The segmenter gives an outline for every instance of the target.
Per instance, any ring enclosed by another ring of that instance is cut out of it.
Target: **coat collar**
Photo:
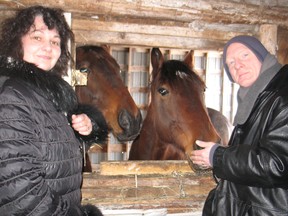
[[[53,103],[55,107],[58,111],[69,112],[77,107],[77,98],[75,93],[73,89],[67,82],[57,75],[51,72],[47,72],[42,70],[38,68],[34,65],[23,61],[16,60],[10,57],[6,57],[0,56],[0,78],[6,77],[9,78],[17,79],[24,82],[33,88],[42,95]]]

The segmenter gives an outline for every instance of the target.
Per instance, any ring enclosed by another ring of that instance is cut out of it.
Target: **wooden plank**
[[[140,2],[136,2],[128,0],[118,1],[120,0],[101,1],[83,0],[79,1],[71,0],[54,1],[51,0],[40,3],[45,6],[60,7],[64,8],[68,12],[77,12],[83,14],[83,10],[89,16],[94,15],[107,17],[111,16],[149,18],[167,20],[175,20],[189,22],[192,20],[202,20],[210,22],[220,22],[225,24],[234,23],[267,24],[274,24],[287,27],[288,9],[288,2],[283,0],[281,1],[267,0],[264,2],[255,1],[246,3],[236,1],[218,0],[209,1],[203,0],[194,1],[178,0],[176,4],[174,0],[157,1],[153,0],[141,0]],[[13,8],[15,9],[33,5],[39,4],[38,0],[6,0],[1,2],[1,9]]]
[[[199,175],[195,175],[194,173],[182,173],[178,172],[170,175],[164,174],[165,175],[159,174],[137,175],[136,179],[134,175],[102,175],[99,173],[84,173],[82,192],[82,204],[88,203],[93,204],[104,210],[110,209],[114,210],[141,209],[167,209],[167,213],[196,212],[200,212],[207,196],[210,190],[215,187],[215,183],[211,173],[207,173]],[[124,167],[125,163],[121,162]]]
[[[85,204],[90,203],[88,204],[93,204],[102,209],[122,210],[135,209],[146,209],[144,210],[153,209],[161,209],[165,208],[169,214],[176,213],[196,212],[200,212],[202,210],[205,200],[206,196],[202,196],[204,197],[195,197],[187,199],[174,198],[166,199],[148,199],[144,201],[140,201],[134,200],[128,201],[121,199],[114,202],[110,200],[105,202],[98,202],[94,200],[83,200],[82,203]]]
[[[126,45],[133,46],[161,47],[171,48],[194,49],[198,49],[215,50],[222,49],[224,45],[225,41],[217,41],[209,39],[205,39],[188,37],[181,37],[161,35],[146,35],[134,33],[128,33],[106,32],[88,31],[74,30],[75,35],[76,43],[83,44],[111,44],[118,45],[120,44],[124,46]]]
[[[167,216],[167,209],[163,208],[165,209],[149,209],[145,210],[141,209],[132,209],[112,210],[108,209],[106,210],[102,210],[103,215],[108,216],[147,216],[151,215],[156,216]],[[201,215],[200,213],[199,216]],[[185,215],[180,215],[183,216]],[[175,214],[174,216],[176,216]],[[191,214],[190,216],[192,216]],[[197,216],[196,214],[195,216]]]
[[[108,150],[108,145],[106,144],[95,144],[91,146],[88,152],[89,153],[94,153],[107,152],[124,152],[128,149],[127,148],[126,144],[120,143],[112,143],[114,144],[109,144],[109,151]]]
[[[101,162],[100,167],[100,174],[103,175],[139,175],[156,174],[169,175],[173,173],[194,173],[189,166],[187,161],[181,161],[183,160],[175,161],[171,161],[167,160],[163,161],[154,161],[150,160],[152,161],[119,161],[121,162],[115,161],[105,161]]]
[[[141,187],[169,187],[172,185],[179,184],[180,180],[184,184],[188,186],[207,185],[211,184],[211,181],[214,182],[211,171],[210,173],[196,174],[192,173],[174,172],[169,175],[165,173],[163,174],[151,174],[151,173],[143,175],[134,174],[134,175],[130,174],[126,175],[122,174],[118,175],[103,175],[99,173],[84,173],[83,178],[83,188],[90,189],[112,187],[112,188],[121,187],[130,187],[134,188]]]
[[[129,19],[126,23],[118,22],[103,21],[87,19],[74,19],[72,26],[73,31],[87,30],[87,26],[89,26],[89,31],[93,31],[97,32],[102,31],[107,32],[130,33],[135,33],[147,35],[163,35],[177,37],[187,37],[208,39],[215,40],[228,40],[233,37],[242,34],[255,35],[258,29],[253,25],[249,25],[245,24],[241,25],[235,25],[234,29],[232,24],[228,25],[202,23],[191,23],[191,26],[177,26],[177,23],[172,23],[164,25],[159,24],[157,25],[153,24],[149,24],[149,21],[142,23],[129,23]],[[233,27],[234,31],[230,31]]]

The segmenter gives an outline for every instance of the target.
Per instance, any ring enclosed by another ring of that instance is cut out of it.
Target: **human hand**
[[[73,114],[72,117],[72,125],[73,129],[79,133],[79,134],[84,135],[89,135],[92,131],[93,128],[92,123],[89,117],[85,114]]]
[[[194,164],[196,164],[200,167],[206,169],[211,167],[211,164],[209,159],[211,148],[217,143],[210,142],[206,142],[198,140],[196,140],[196,144],[202,148],[204,149],[199,150],[195,150],[192,152],[190,157]]]

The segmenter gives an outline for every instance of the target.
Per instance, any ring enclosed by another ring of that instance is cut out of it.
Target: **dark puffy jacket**
[[[29,64],[22,62],[13,61],[12,59],[0,58],[0,216],[7,216],[18,215],[41,216],[82,215],[81,204],[81,193],[80,188],[82,180],[82,154],[80,150],[81,145],[67,119],[68,114],[77,110],[77,99],[72,88],[68,83],[59,77],[48,72],[44,72]],[[91,137],[91,139],[97,139],[97,137]]]
[[[259,96],[247,121],[242,125],[237,125],[232,134],[228,148],[220,147],[216,149],[213,160],[213,169],[216,176],[221,179],[215,191],[210,194],[214,196],[213,200],[207,199],[203,215],[232,216],[288,216],[288,64],[282,68]]]

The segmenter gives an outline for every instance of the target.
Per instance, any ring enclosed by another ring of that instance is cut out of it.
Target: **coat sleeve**
[[[215,175],[220,178],[240,184],[244,184],[249,186],[272,187],[279,187],[288,188],[287,184],[288,180],[288,106],[287,99],[279,98],[274,103],[271,110],[267,111],[268,117],[264,118],[264,121],[257,120],[250,131],[244,133],[249,133],[249,138],[244,141],[246,143],[233,144],[227,148],[222,147],[218,147],[215,151],[213,159],[213,167]],[[233,136],[238,132],[234,131],[233,130]],[[252,143],[247,143],[249,139]]]
[[[45,168],[41,160],[41,145],[37,145],[36,136],[35,124],[33,120],[33,113],[31,109],[31,104],[28,103],[22,92],[9,86],[5,88],[0,88],[0,175],[0,211],[2,216],[21,215],[55,215],[59,216],[63,215],[67,215],[69,208],[68,204],[62,200],[60,196],[48,186],[45,177]]]
[[[77,132],[75,130],[76,137],[79,139],[84,141],[89,148],[91,144],[96,143],[102,144],[107,142],[108,136],[108,127],[105,119],[102,113],[96,108],[90,105],[83,104],[79,104],[77,110],[72,111],[68,116],[70,123],[71,121],[71,115],[74,114],[80,114],[84,113],[85,114],[89,117],[91,121],[93,126],[92,131],[88,136],[81,135]]]

